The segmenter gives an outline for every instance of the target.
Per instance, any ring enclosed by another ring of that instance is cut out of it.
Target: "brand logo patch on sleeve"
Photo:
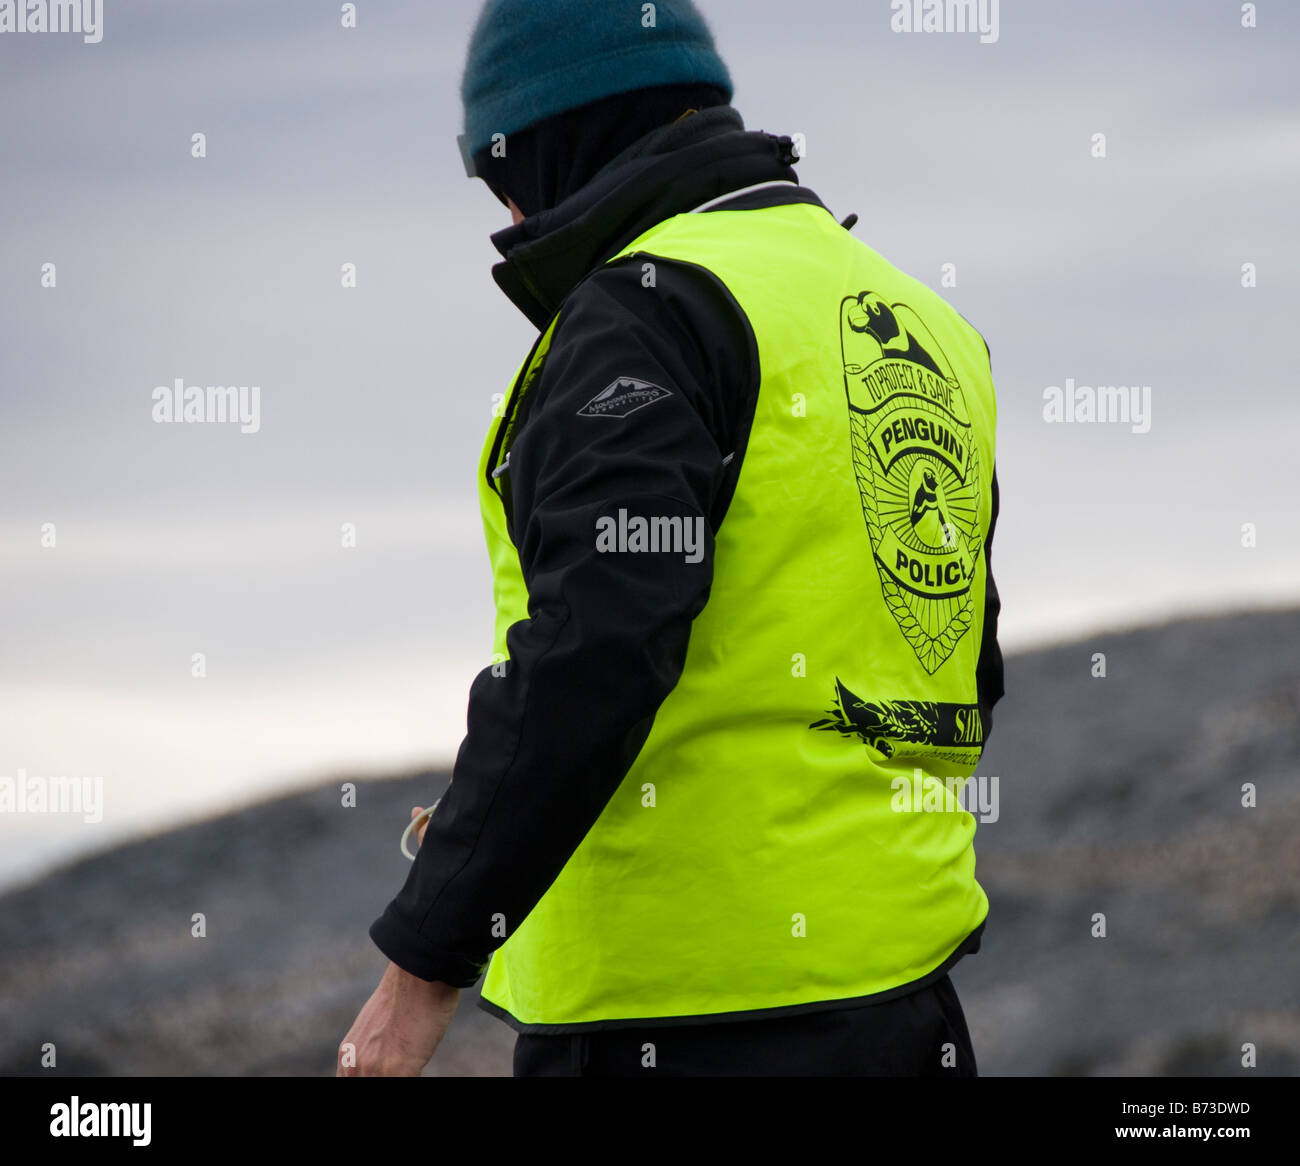
[[[670,391],[652,383],[632,378],[618,378],[577,412],[577,416],[598,417],[625,417],[645,407],[672,395]]]

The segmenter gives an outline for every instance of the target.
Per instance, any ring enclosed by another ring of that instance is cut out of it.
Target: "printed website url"
[[[1191,1138],[1206,1141],[1216,1138],[1250,1138],[1250,1128],[1244,1127],[1115,1127],[1115,1137],[1121,1138]]]

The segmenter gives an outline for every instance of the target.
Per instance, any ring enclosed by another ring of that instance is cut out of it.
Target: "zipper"
[[[506,437],[510,434],[511,426],[521,398],[521,388],[532,366],[538,349],[550,329],[550,323],[547,328],[542,330],[530,350],[516,379],[508,393],[487,462],[488,471],[487,484],[505,504],[505,498],[497,482],[509,467],[509,452],[498,465]]]

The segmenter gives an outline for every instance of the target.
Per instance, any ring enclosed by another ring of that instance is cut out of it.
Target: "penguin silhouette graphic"
[[[948,522],[947,513],[948,507],[941,482],[933,466],[918,460],[912,471],[912,495],[913,501],[910,517],[910,524],[917,538],[927,545],[933,547],[951,547],[954,542],[954,531]]]

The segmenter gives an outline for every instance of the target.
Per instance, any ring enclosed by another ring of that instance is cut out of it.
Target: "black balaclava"
[[[714,85],[691,83],[647,88],[615,95],[546,119],[522,131],[507,136],[504,157],[492,157],[490,146],[473,155],[476,171],[502,203],[510,197],[526,217],[557,206],[588,183],[609,162],[651,131],[675,121],[688,111],[729,104],[726,94]]]

